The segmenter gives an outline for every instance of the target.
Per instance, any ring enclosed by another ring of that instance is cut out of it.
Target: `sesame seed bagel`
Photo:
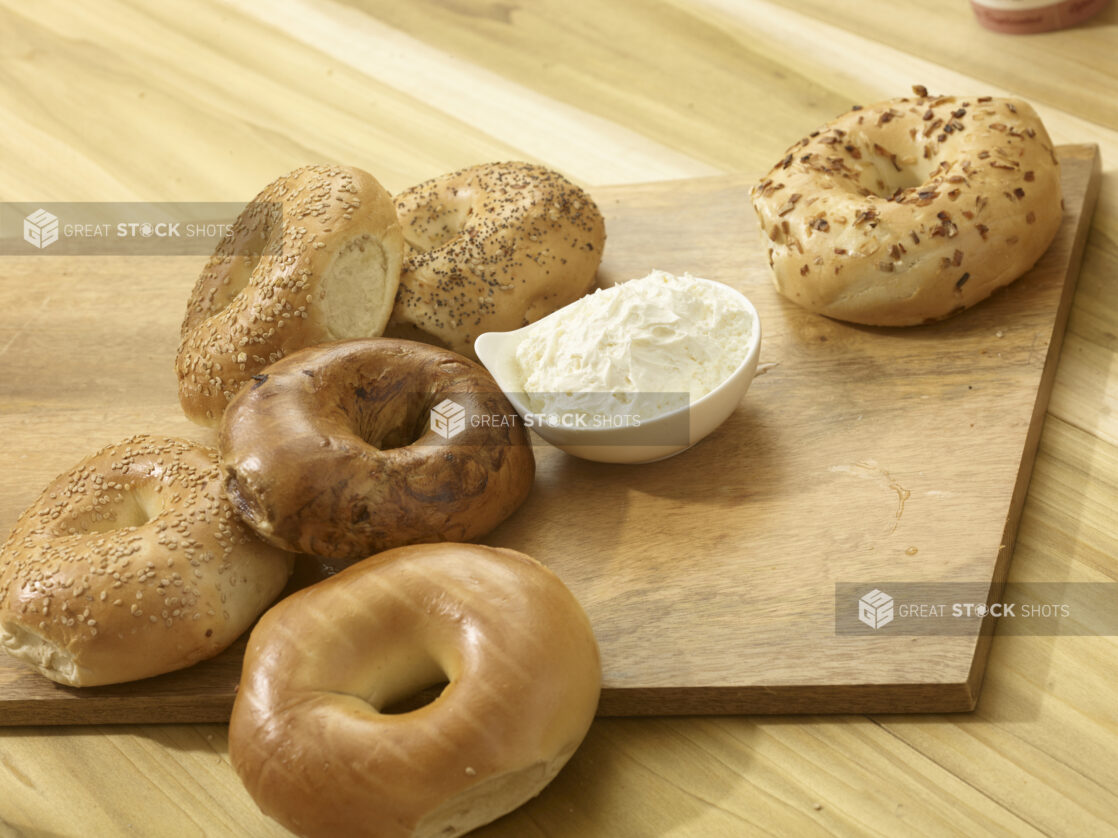
[[[155,676],[212,657],[230,645],[281,592],[293,567],[291,556],[259,540],[240,520],[222,492],[216,451],[189,441],[137,435],[99,451],[53,481],[34,504],[21,515],[0,552],[0,645],[52,680],[75,687],[108,684]]]
[[[371,174],[352,167],[316,165],[300,168],[270,184],[246,207],[208,261],[188,301],[176,363],[180,401],[187,417],[200,424],[214,426],[236,392],[264,367],[296,349],[330,340],[381,335],[390,316],[399,280],[404,243],[390,195]]]
[[[473,341],[483,332],[513,330],[533,322],[592,290],[605,243],[605,223],[599,209],[587,193],[556,172],[536,164],[509,162],[474,166],[426,181],[396,196],[396,207],[407,245],[396,303],[386,334],[433,343],[474,358]]]
[[[1060,172],[1052,143],[1035,111],[1025,101],[987,97],[929,96],[923,88],[915,88],[916,95],[850,111],[799,141],[751,192],[778,292],[812,311],[846,321],[878,326],[905,326],[939,320],[974,305],[1031,269],[1052,241],[1062,219]]]
[[[453,838],[500,817],[538,794],[555,776],[584,739],[596,710],[602,682],[598,647],[585,612],[561,580],[535,560],[515,551],[474,545],[444,544],[404,547],[373,556],[285,599],[263,617],[250,636],[229,729],[230,761],[261,810],[298,835]],[[406,712],[392,712],[394,704],[443,681],[447,685],[432,702]]]
[[[417,542],[466,541],[483,536],[511,514],[528,498],[536,467],[527,434],[512,406],[484,367],[450,351],[415,342],[385,337],[323,344],[297,352],[269,367],[233,401],[223,418],[219,438],[221,460],[227,476],[226,491],[246,521],[263,537],[281,548],[336,559],[359,559],[384,549]]]

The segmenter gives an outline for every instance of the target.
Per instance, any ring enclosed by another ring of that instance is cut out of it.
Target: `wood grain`
[[[1098,181],[1096,149],[1061,147],[1066,211],[1062,231],[1034,270],[981,306],[937,325],[899,330],[861,328],[811,315],[777,296],[762,258],[746,177],[724,177],[601,188],[594,193],[606,217],[609,242],[599,281],[604,286],[657,269],[689,271],[736,286],[754,301],[763,323],[763,361],[772,365],[727,423],[694,449],[662,463],[633,467],[582,462],[541,443],[536,484],[526,506],[484,541],[528,552],[553,568],[586,607],[602,648],[604,677],[600,714],[927,712],[973,709],[991,633],[952,637],[867,638],[835,636],[836,582],[1004,581],[1024,499]],[[8,657],[0,659],[0,722],[7,724],[129,723],[227,721],[240,671],[243,640],[217,658],[183,671],[132,684],[78,690],[50,683]],[[181,433],[170,377],[173,340],[164,337],[133,380],[118,381],[113,403],[92,394],[90,404],[113,414],[115,405],[134,407],[157,379],[163,396],[150,409],[171,422],[132,430]],[[135,308],[113,309],[104,302],[127,277],[131,259],[102,260],[101,293],[81,313],[101,323],[100,337],[119,336],[115,360],[108,346],[98,356],[110,368],[122,367],[141,345],[127,333]],[[41,287],[54,261],[45,256],[24,259],[29,283]],[[31,366],[45,354],[32,341],[21,341],[9,363]],[[295,587],[321,578],[320,566],[306,559]],[[143,301],[159,311],[175,307],[169,280],[166,296]],[[63,321],[73,310],[46,301],[48,313]],[[73,375],[50,365],[35,376]],[[73,430],[70,444],[98,447]],[[80,257],[69,270],[84,275]],[[184,267],[176,257],[163,270]]]

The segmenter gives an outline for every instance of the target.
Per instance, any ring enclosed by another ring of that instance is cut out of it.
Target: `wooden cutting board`
[[[1100,176],[1096,146],[1061,146],[1066,214],[1059,237],[1033,271],[973,310],[936,325],[896,330],[855,327],[804,312],[779,297],[771,286],[743,176],[595,189],[609,232],[601,279],[605,285],[659,269],[722,280],[748,294],[763,323],[762,373],[734,415],[710,437],[678,457],[639,467],[579,461],[546,446],[537,447],[538,479],[529,501],[485,541],[534,554],[557,572],[587,608],[602,648],[604,679],[600,714],[783,713],[961,711],[974,708],[990,635],[938,637],[836,636],[835,583],[883,580],[990,582],[1005,580]],[[213,435],[186,422],[177,408],[172,363],[181,312],[200,265],[198,257],[40,257],[7,257],[0,292],[0,433],[0,532],[5,532],[48,480],[100,446],[136,432],[170,433],[213,442]],[[130,684],[81,690],[57,686],[0,654],[0,725],[227,721],[239,673],[243,641],[217,658],[181,672]],[[331,570],[307,559],[294,584],[308,584]]]

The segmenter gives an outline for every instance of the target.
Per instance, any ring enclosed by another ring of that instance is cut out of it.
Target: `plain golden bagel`
[[[395,300],[403,254],[403,239],[389,193],[368,173],[352,167],[318,165],[302,167],[268,185],[243,211],[207,263],[188,300],[176,362],[180,402],[188,418],[203,425],[216,426],[225,407],[242,386],[266,366],[299,348],[336,339],[376,336],[383,332]]]
[[[264,370],[229,406],[222,423],[218,441],[228,494],[244,518],[263,538],[285,549],[336,559],[359,559],[388,548],[420,542],[469,541],[483,536],[520,507],[531,489],[536,466],[527,434],[513,407],[483,366],[447,350],[411,341],[375,338],[324,344],[297,352]]]
[[[429,342],[474,358],[473,343],[480,333],[518,329],[585,295],[594,287],[605,242],[605,224],[601,212],[587,193],[555,171],[535,164],[508,162],[474,166],[426,181],[397,195],[395,203],[406,243],[405,260],[392,318],[386,334]]]
[[[1025,101],[988,97],[928,96],[923,88],[916,88],[916,95],[850,111],[799,141],[751,192],[777,290],[811,311],[843,320],[877,326],[905,326],[939,320],[974,305],[1031,269],[1052,242],[1062,219],[1060,169],[1052,143],[1035,111]]]
[[[562,581],[535,560],[515,551],[473,545],[443,544],[399,548],[371,557],[287,598],[264,615],[250,636],[229,730],[229,750],[233,766],[261,810],[300,836],[453,838],[505,814],[535,796],[555,776],[583,740],[595,714],[602,680],[598,648],[586,614]],[[446,686],[434,701],[407,712],[384,712],[420,689],[445,682]]]
[[[138,435],[101,450],[57,478],[21,516],[0,551],[0,645],[54,681],[75,686],[102,685],[138,679],[180,669],[215,655],[232,643],[281,592],[292,569],[292,557],[257,538],[241,521],[222,491],[222,477],[214,450],[185,440]]]

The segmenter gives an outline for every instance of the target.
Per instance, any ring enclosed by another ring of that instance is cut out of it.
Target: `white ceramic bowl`
[[[710,393],[690,405],[633,426],[615,428],[571,427],[534,423],[528,418],[533,415],[523,396],[516,359],[517,348],[532,325],[508,332],[491,332],[480,335],[475,342],[475,351],[480,361],[487,368],[519,414],[544,440],[572,455],[589,460],[614,463],[640,463],[661,460],[686,450],[708,435],[731,415],[745,394],[756,373],[761,341],[761,324],[755,308],[745,296],[733,289],[729,289],[740,301],[753,325],[748,349],[744,358],[732,374]],[[558,316],[559,310],[537,322]],[[672,438],[670,444],[664,441],[666,436]]]

